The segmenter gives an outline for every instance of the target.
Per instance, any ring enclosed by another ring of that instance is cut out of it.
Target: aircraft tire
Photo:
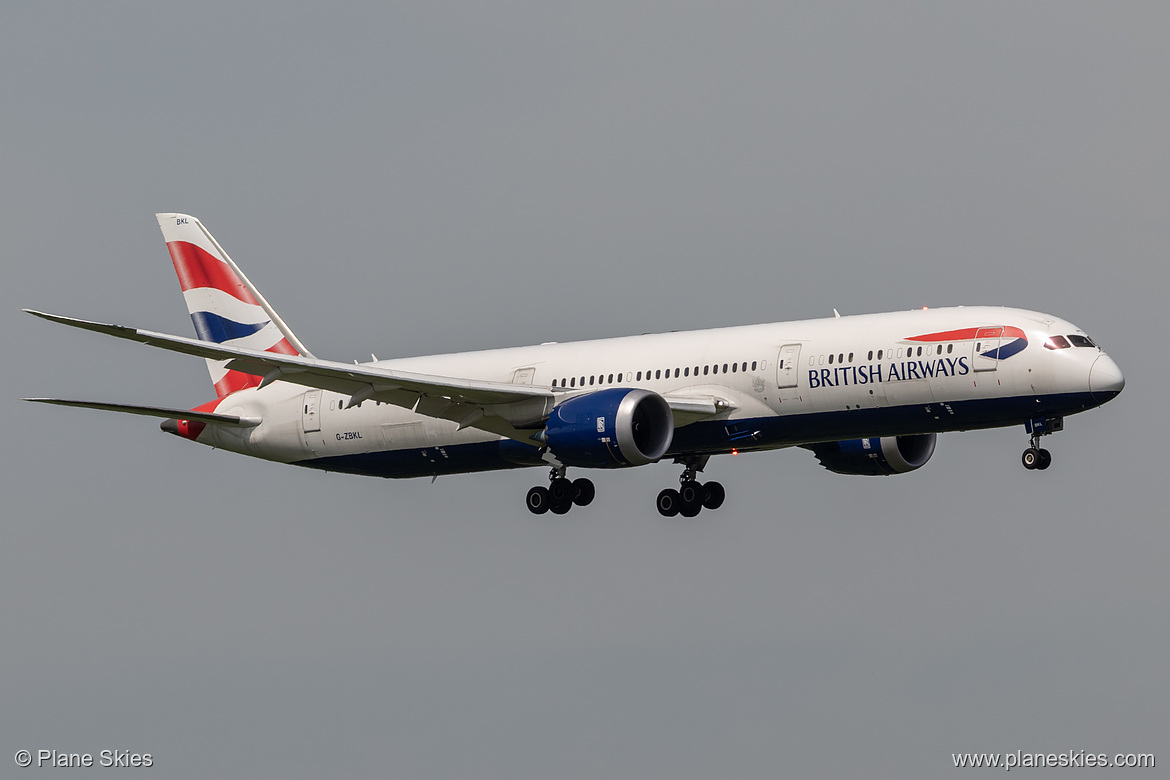
[[[719,508],[723,505],[726,495],[725,490],[721,483],[714,481],[703,484],[703,497],[702,501],[704,508],[711,510],[715,510]]]
[[[673,517],[679,514],[681,507],[681,498],[678,491],[671,488],[668,488],[661,491],[658,495],[656,505],[659,513],[665,517]]]
[[[527,494],[526,503],[529,511],[537,515],[545,514],[550,508],[550,501],[548,489],[541,486],[537,486],[530,489]]]
[[[1052,461],[1051,453],[1045,449],[1041,449],[1038,451],[1039,457],[1036,467],[1039,470],[1045,470],[1051,465]]]
[[[1040,458],[1039,451],[1034,448],[1029,447],[1022,455],[1021,460],[1024,467],[1029,470],[1036,469]]]
[[[576,504],[583,507],[589,505],[594,499],[596,491],[593,482],[587,478],[579,478],[571,482],[575,491],[573,501]]]
[[[554,514],[559,515],[563,515],[569,512],[573,505],[572,500],[564,500],[560,501],[550,501],[550,511]]]
[[[680,501],[680,515],[688,518],[697,516],[702,511],[704,492],[702,486],[696,481],[688,480],[681,483],[679,491]]]
[[[548,489],[550,498],[553,505],[560,503],[572,503],[575,492],[573,484],[570,480],[563,478],[552,479]]]

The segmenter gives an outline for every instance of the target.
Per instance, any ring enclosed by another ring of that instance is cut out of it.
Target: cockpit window
[[[1083,347],[1096,348],[1097,345],[1087,337],[1079,334],[1070,334],[1067,338],[1075,347]]]
[[[1063,336],[1057,335],[1055,336],[1051,336],[1045,340],[1044,347],[1051,350],[1064,349],[1071,347],[1071,343]]]

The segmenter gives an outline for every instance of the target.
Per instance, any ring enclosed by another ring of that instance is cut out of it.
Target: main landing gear
[[[668,488],[663,490],[658,494],[656,505],[660,514],[666,517],[681,515],[688,518],[697,516],[703,508],[714,510],[722,506],[725,499],[725,491],[721,483],[713,481],[705,483],[698,482],[696,478],[709,458],[705,456],[699,459],[684,461],[684,470],[681,476],[679,489]]]
[[[574,504],[585,507],[592,502],[595,496],[595,487],[591,480],[582,477],[571,481],[565,477],[565,467],[553,467],[549,474],[550,483],[549,487],[535,486],[528,491],[526,501],[529,511],[535,514],[543,514],[551,510],[555,514],[566,514]]]
[[[1021,459],[1023,466],[1029,470],[1045,470],[1051,465],[1052,459],[1051,453],[1046,449],[1040,447],[1040,437],[1046,435],[1063,430],[1063,418],[1037,418],[1029,421],[1025,425],[1027,431],[1030,435],[1030,447],[1023,452]]]

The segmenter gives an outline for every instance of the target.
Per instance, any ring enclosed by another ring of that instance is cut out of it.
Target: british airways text
[[[839,366],[832,368],[813,369],[808,372],[810,389],[906,380],[967,375],[970,371],[966,355],[955,358],[942,358],[927,361],[921,360],[887,364],[874,364],[855,366]]]

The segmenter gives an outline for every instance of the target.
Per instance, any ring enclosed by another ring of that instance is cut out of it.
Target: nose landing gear
[[[1040,437],[1046,435],[1063,430],[1063,418],[1036,418],[1025,423],[1026,430],[1030,435],[1030,447],[1023,452],[1021,459],[1023,466],[1029,470],[1045,470],[1051,465],[1052,459],[1051,453],[1046,449],[1040,447]]]
[[[550,487],[536,486],[527,491],[526,505],[533,514],[543,514],[549,511],[559,515],[567,513],[573,505],[586,506],[592,502],[595,496],[595,487],[591,480],[582,477],[571,481],[565,477],[565,466],[551,468],[550,475]]]
[[[685,467],[680,479],[680,489],[666,488],[658,494],[656,505],[658,512],[665,517],[680,515],[688,518],[697,516],[704,508],[714,510],[722,506],[726,495],[723,486],[718,482],[701,483],[696,480],[697,473],[701,472],[710,456],[681,461]]]

